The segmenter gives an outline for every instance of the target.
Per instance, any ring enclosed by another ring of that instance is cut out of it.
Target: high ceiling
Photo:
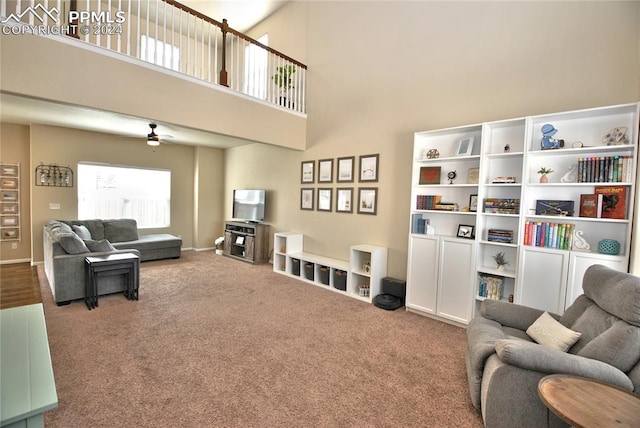
[[[143,117],[137,117],[38,99],[22,97],[14,94],[0,93],[0,121],[21,124],[39,124],[66,127],[136,138],[145,138],[149,130],[149,120]],[[270,0],[233,0],[219,1],[183,0],[181,3],[220,22],[225,17],[232,28],[241,31],[246,31],[284,5],[288,1]],[[221,148],[227,148],[249,143],[249,141],[168,123],[159,123],[155,132],[161,136],[161,141],[174,144],[200,145]],[[166,135],[171,137],[162,139]]]

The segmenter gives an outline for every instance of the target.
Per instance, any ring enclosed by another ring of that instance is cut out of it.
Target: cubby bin
[[[330,283],[330,269],[328,266],[324,266],[320,265],[318,269],[319,274],[318,277],[320,282],[324,285],[329,285]]]
[[[292,258],[291,261],[291,265],[292,265],[291,269],[291,273],[296,276],[300,276],[300,260],[295,258]]]
[[[342,270],[338,269],[334,269],[333,274],[333,287],[338,290],[342,291],[346,291],[347,287],[347,271]]]
[[[315,267],[314,263],[305,263],[304,268],[304,272],[305,278],[311,281],[314,281],[314,271]]]

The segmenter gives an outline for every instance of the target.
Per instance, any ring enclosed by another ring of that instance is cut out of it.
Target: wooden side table
[[[640,427],[640,396],[612,385],[591,379],[559,374],[543,377],[538,384],[538,392],[543,403],[559,417],[574,427],[583,428],[608,427]]]
[[[119,253],[102,256],[85,257],[85,302],[89,310],[98,307],[98,279],[100,276],[115,275],[125,275],[125,285],[124,294],[127,299],[132,300],[138,300],[139,278],[139,256],[129,253]]]

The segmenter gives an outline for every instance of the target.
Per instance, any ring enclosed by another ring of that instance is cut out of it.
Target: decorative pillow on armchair
[[[544,312],[525,332],[539,344],[566,352],[578,341],[582,334],[571,330],[567,328],[548,314],[548,312]]]

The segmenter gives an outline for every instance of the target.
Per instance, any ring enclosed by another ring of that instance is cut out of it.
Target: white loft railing
[[[29,33],[41,35],[69,36],[98,47],[152,63],[210,83],[226,86],[233,90],[300,113],[306,113],[306,66],[299,62],[229,27],[226,20],[219,22],[173,0],[0,0],[0,17],[3,34],[18,34]]]

